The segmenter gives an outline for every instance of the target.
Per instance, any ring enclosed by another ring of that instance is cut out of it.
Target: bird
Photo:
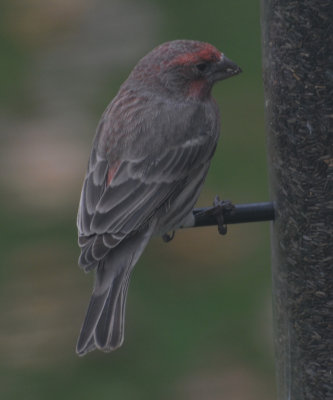
[[[78,243],[80,248],[79,265],[86,272],[95,270],[95,280],[91,298],[76,346],[77,355],[82,356],[95,349],[107,352],[120,348],[124,340],[125,308],[131,272],[152,236],[164,236],[194,218],[192,211],[202,188],[220,135],[220,115],[218,105],[211,93],[214,83],[241,73],[241,68],[210,43],[192,40],[173,40],[157,46],[139,61],[104,112],[98,124],[81,193],[77,217]]]

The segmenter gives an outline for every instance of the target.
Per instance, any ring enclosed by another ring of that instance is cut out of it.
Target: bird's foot
[[[203,211],[202,213],[206,215],[212,215],[216,218],[218,227],[218,231],[221,235],[225,235],[227,232],[227,226],[225,223],[225,217],[226,215],[230,215],[234,209],[234,205],[228,200],[220,200],[219,196],[217,195],[216,195],[213,203],[213,207],[210,208]]]
[[[171,241],[174,237],[175,235],[175,231],[172,231],[170,234],[168,233],[163,234],[162,237],[163,241],[167,243]]]
[[[225,215],[230,215],[234,209],[234,205],[228,200],[220,200],[219,196],[217,195],[216,195],[213,203],[212,214],[216,217],[218,225],[218,231],[221,235],[225,235],[227,232],[227,226],[225,223]]]

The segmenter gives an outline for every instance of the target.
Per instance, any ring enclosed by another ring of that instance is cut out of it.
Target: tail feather
[[[95,340],[98,348],[103,349],[107,348],[109,342],[110,344],[110,349],[116,348],[113,346],[111,346],[111,340],[113,336],[118,336],[119,324],[125,323],[123,321],[119,321],[117,317],[116,312],[117,308],[121,305],[120,303],[125,301],[121,297],[121,289],[123,285],[123,278],[118,276],[114,281],[112,286],[109,291],[109,294],[107,298],[94,333]],[[121,343],[120,344],[115,347],[119,347]]]
[[[88,351],[87,348],[91,338],[97,324],[100,318],[108,293],[104,292],[102,295],[96,296],[94,293],[92,296],[87,310],[86,315],[80,334],[77,344],[76,350],[79,355],[84,354]]]
[[[141,232],[125,240],[109,252],[104,259],[100,261],[96,273],[96,277],[94,289],[88,308],[85,320],[81,329],[76,350],[79,355],[84,355],[88,352],[98,348],[106,352],[113,350],[121,346],[124,338],[124,326],[126,301],[131,272],[135,264],[149,241],[151,234],[151,229],[147,232]]]
[[[118,333],[116,335],[114,334],[111,339],[111,346],[115,348],[120,346],[123,342],[124,338],[124,332],[125,312],[127,295],[130,279],[130,272],[125,276],[124,283],[120,295],[120,301],[117,302],[117,306],[115,310],[115,324],[119,323],[118,324],[118,328],[114,331]]]

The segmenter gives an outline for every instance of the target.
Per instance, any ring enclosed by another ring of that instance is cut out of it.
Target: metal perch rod
[[[274,202],[261,202],[259,203],[240,204],[234,205],[232,212],[223,214],[223,220],[224,224],[231,224],[253,222],[269,221],[274,220],[275,216],[274,207]],[[218,225],[217,217],[214,215],[209,215],[209,211],[215,207],[208,207],[206,208],[198,208],[193,210],[194,220],[194,224],[185,225],[181,228],[201,227],[206,226]]]

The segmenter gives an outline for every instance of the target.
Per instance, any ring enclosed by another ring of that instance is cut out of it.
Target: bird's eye
[[[200,70],[198,71],[203,72],[207,69],[208,65],[207,63],[201,63],[196,65],[197,70]]]

